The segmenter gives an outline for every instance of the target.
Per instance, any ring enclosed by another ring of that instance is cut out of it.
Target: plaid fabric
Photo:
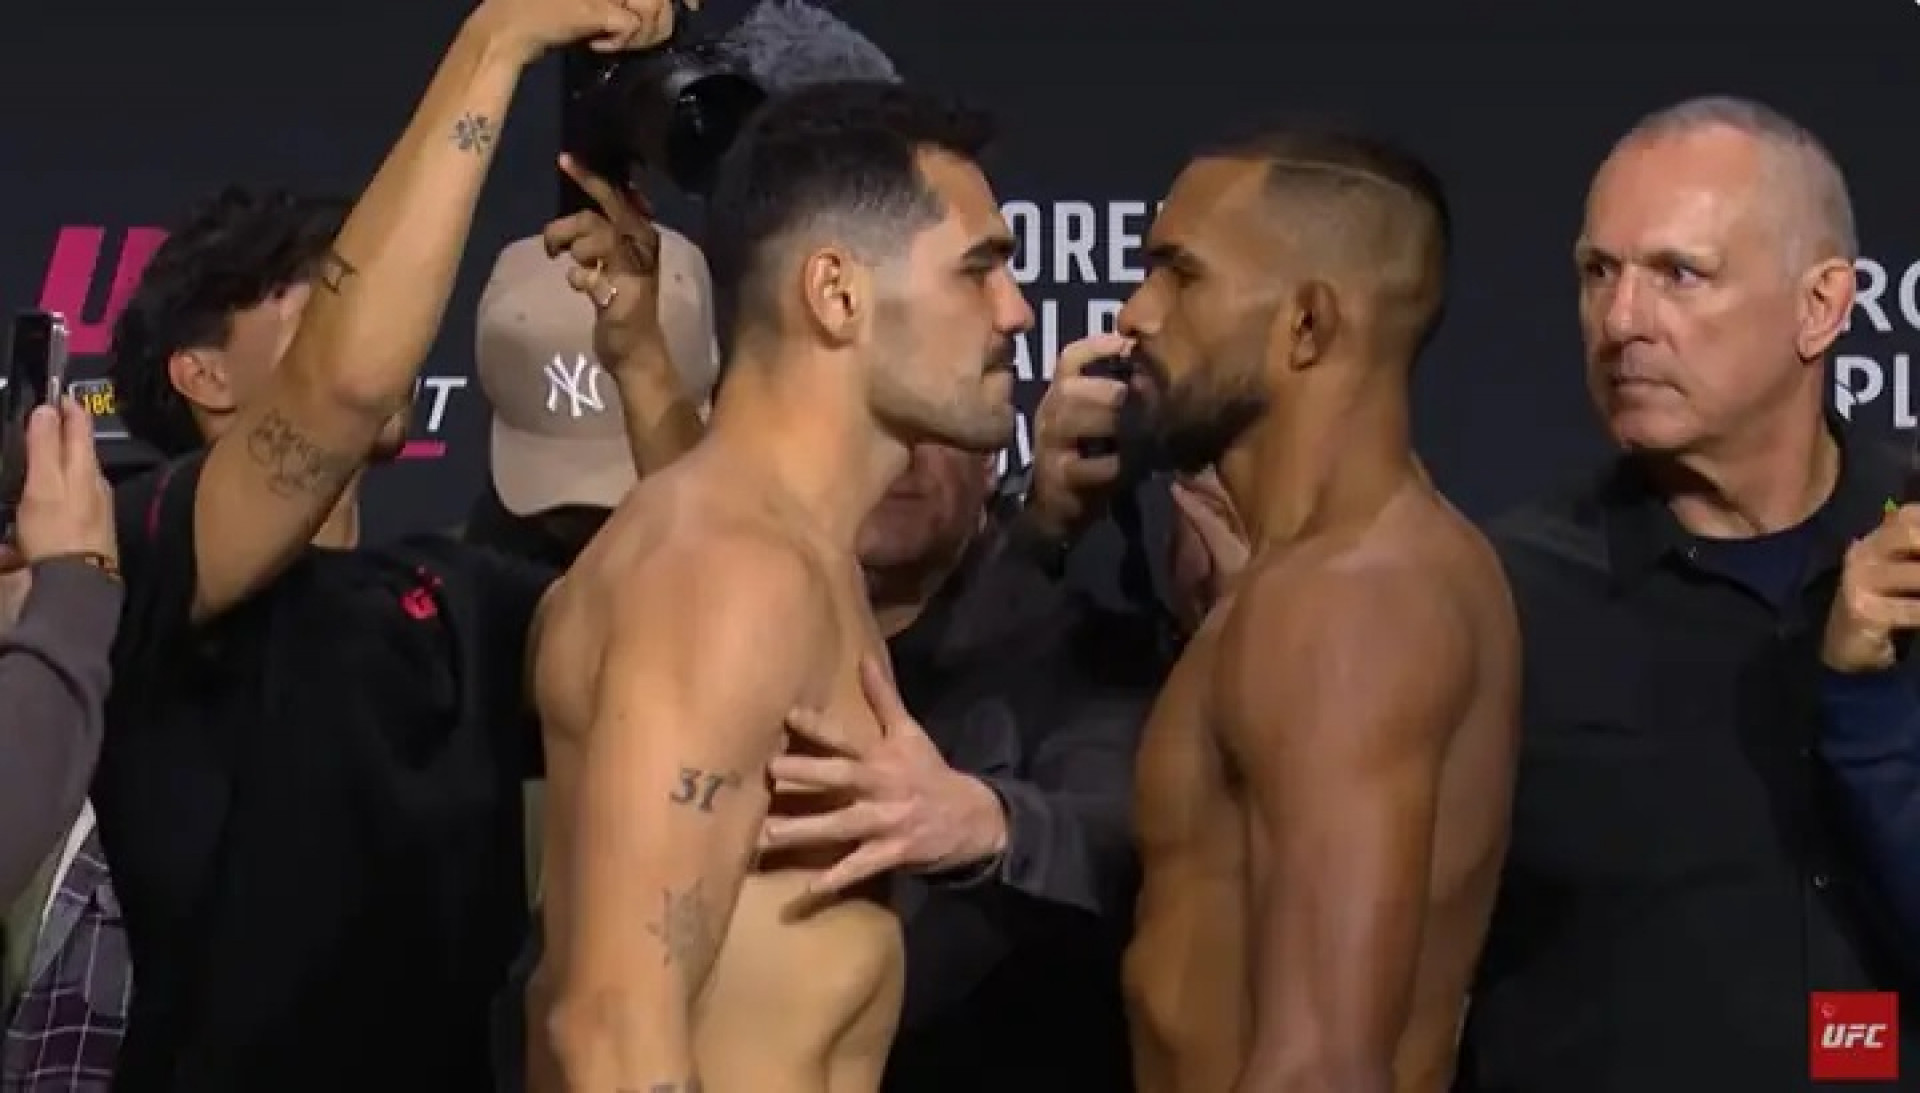
[[[108,1093],[125,1026],[133,982],[123,922],[96,833],[87,836],[55,895],[34,959],[35,976],[22,993],[0,1050],[0,1093]]]

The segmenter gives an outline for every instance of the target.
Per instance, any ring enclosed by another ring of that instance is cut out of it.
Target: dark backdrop
[[[842,0],[829,5],[883,44],[909,78],[967,94],[1003,119],[997,185],[1027,245],[1018,265],[1042,322],[1025,347],[1030,406],[1058,348],[1113,311],[1139,276],[1138,235],[1186,150],[1206,135],[1273,112],[1316,111],[1373,125],[1429,156],[1452,187],[1459,241],[1451,308],[1418,383],[1419,438],[1439,479],[1468,511],[1482,516],[1570,478],[1603,451],[1580,387],[1570,248],[1587,179],[1614,137],[1644,112],[1689,95],[1727,91],[1762,98],[1806,123],[1827,140],[1850,175],[1864,238],[1863,295],[1836,371],[1841,405],[1865,428],[1912,427],[1917,406],[1908,355],[1920,345],[1920,169],[1906,109],[1920,90],[1920,6],[1905,0],[1833,0],[1817,6],[1699,0],[1596,5],[1358,0],[1330,10],[1267,0]],[[254,7],[101,0],[20,6],[0,42],[0,307],[54,306],[78,316],[75,344],[84,356],[101,352],[113,309],[164,226],[196,198],[233,179],[354,192],[403,123],[466,3],[378,0]],[[415,458],[378,476],[369,499],[376,534],[457,523],[484,477],[486,410],[470,376],[473,305],[497,249],[538,229],[554,206],[551,158],[558,129],[557,63],[535,72],[518,101],[420,404]],[[98,359],[79,363],[77,375],[99,375]]]

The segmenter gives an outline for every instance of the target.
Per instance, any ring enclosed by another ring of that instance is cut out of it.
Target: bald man
[[[1818,993],[1909,990],[1913,974],[1879,930],[1885,923],[1820,745],[1818,641],[1845,560],[1900,495],[1905,453],[1825,417],[1831,354],[1853,308],[1858,243],[1843,172],[1811,132],[1759,102],[1718,97],[1686,101],[1646,118],[1616,144],[1595,173],[1574,247],[1586,378],[1598,417],[1619,451],[1572,490],[1531,503],[1493,525],[1524,622],[1527,738],[1515,807],[1514,840],[1463,1046],[1461,1090],[1479,1093],[1796,1093],[1817,1087]],[[1838,765],[1912,754],[1906,740],[1853,740],[1864,753],[1835,754]],[[1911,676],[1856,680],[1866,701],[1911,684]],[[1832,1014],[1843,1024],[1887,1021],[1841,1004]],[[1909,1061],[1920,1046],[1911,1021],[1897,1046]],[[1684,1019],[1647,999],[1684,1000]],[[1904,564],[1879,574],[1903,582]]]
[[[1492,550],[1435,489],[1409,445],[1408,372],[1442,305],[1448,222],[1437,181],[1411,157],[1360,137],[1285,132],[1266,135],[1201,156],[1179,176],[1147,242],[1152,271],[1120,315],[1165,452],[1186,471],[1215,467],[1253,548],[1245,569],[1201,624],[1157,701],[1138,762],[1136,812],[1145,879],[1126,970],[1138,1087],[1144,1093],[1440,1091],[1448,1084],[1466,988],[1482,942],[1505,843],[1518,704],[1518,627]]]

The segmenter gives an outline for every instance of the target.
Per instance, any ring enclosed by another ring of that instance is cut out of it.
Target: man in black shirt
[[[486,1010],[524,928],[518,791],[533,739],[522,686],[524,637],[549,575],[440,538],[361,548],[357,488],[365,468],[398,451],[417,371],[437,330],[503,118],[523,68],[547,49],[591,36],[603,48],[646,44],[666,31],[660,0],[487,0],[463,25],[410,124],[330,246],[330,226],[290,210],[292,202],[230,194],[161,249],[116,334],[115,380],[131,430],[173,458],[121,490],[117,509],[128,600],[115,659],[116,684],[94,800],[127,922],[137,985],[116,1088],[135,1091],[466,1090],[487,1087]],[[628,277],[629,296],[655,287]]]
[[[1129,823],[1136,738],[1160,678],[1161,661],[1150,622],[1106,614],[1072,593],[1020,542],[1019,515],[987,511],[992,460],[938,444],[923,444],[861,532],[859,549],[877,621],[887,638],[898,693],[875,696],[887,741],[851,764],[789,757],[774,760],[775,777],[853,793],[851,807],[807,819],[769,820],[767,847],[856,841],[841,882],[855,884],[861,873],[897,868],[894,891],[907,945],[906,998],[884,1088],[905,1093],[1080,1090],[1113,1093],[1131,1088],[1118,978],[1136,880]]]
[[[1845,180],[1809,133],[1758,104],[1713,98],[1685,104],[1650,118],[1618,145],[1594,182],[1577,251],[1590,388],[1622,457],[1577,494],[1519,512],[1495,528],[1523,622],[1526,657],[1525,734],[1506,875],[1464,1034],[1458,1090],[1534,1093],[1782,1093],[1810,1089],[1809,1010],[1812,992],[1896,989],[1874,899],[1818,758],[1818,646],[1845,547],[1874,526],[1898,482],[1898,464],[1858,437],[1842,445],[1823,415],[1826,357],[1851,309],[1857,248]]]

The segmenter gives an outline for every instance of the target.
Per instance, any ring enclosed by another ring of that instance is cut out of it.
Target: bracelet
[[[116,583],[123,583],[123,577],[119,564],[115,559],[99,552],[82,551],[49,556],[39,561],[46,562],[76,561],[95,569]]]

